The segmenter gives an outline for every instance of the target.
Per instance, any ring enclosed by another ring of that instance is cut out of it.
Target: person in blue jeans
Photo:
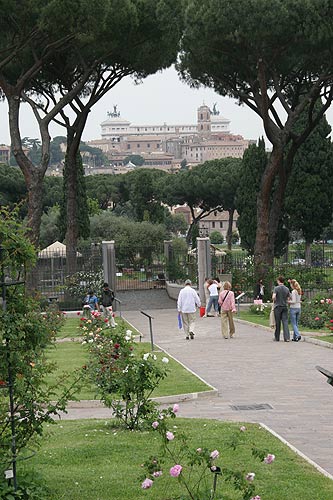
[[[209,300],[207,305],[206,306],[205,315],[202,317],[206,317],[208,316],[212,306],[213,306],[215,316],[218,316],[218,303],[219,293],[218,284],[215,280],[209,279],[208,282]]]
[[[298,282],[294,279],[290,280],[290,285],[292,289],[291,296],[289,300],[290,310],[290,319],[293,330],[293,336],[292,341],[297,342],[301,340],[301,336],[298,327],[301,311],[301,299],[302,291],[300,286]]]

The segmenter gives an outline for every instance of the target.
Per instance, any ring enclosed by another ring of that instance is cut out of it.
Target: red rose
[[[116,343],[114,346],[115,349],[119,349],[120,348],[120,344]]]

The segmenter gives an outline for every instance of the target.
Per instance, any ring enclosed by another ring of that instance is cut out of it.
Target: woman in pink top
[[[222,334],[226,339],[229,338],[229,333],[231,339],[235,332],[235,328],[233,318],[233,313],[236,312],[234,292],[231,289],[231,283],[227,281],[223,284],[223,289],[219,295],[219,303],[221,307],[221,322]]]

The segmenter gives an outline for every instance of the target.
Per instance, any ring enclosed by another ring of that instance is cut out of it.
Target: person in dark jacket
[[[117,326],[114,319],[112,306],[114,299],[114,293],[109,287],[108,283],[104,283],[101,295],[101,304],[104,316],[107,321],[107,326],[111,326],[113,328]]]

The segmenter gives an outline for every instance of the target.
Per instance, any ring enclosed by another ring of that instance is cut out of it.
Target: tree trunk
[[[66,244],[66,270],[69,275],[74,274],[77,269],[77,264],[76,259],[78,236],[79,235],[77,217],[77,196],[76,192],[77,180],[76,155],[75,148],[67,144],[67,154],[65,167],[67,170],[67,184],[65,188],[67,189],[66,206],[66,212],[67,216],[66,218],[67,226],[65,238]]]
[[[87,109],[79,115],[72,127],[67,127],[67,154],[66,158],[67,178],[67,184],[64,189],[67,189],[66,218],[67,225],[65,238],[66,244],[66,261],[67,273],[70,275],[75,273],[77,269],[77,249],[80,233],[78,207],[79,207],[78,198],[80,195],[78,188],[78,173],[79,167],[78,162],[80,153],[79,148],[82,135],[89,111],[89,109]]]
[[[228,226],[226,237],[227,247],[230,252],[232,249],[232,236],[233,220],[234,210],[230,210],[228,211],[229,215]]]
[[[13,92],[10,96],[7,92],[7,98],[9,110],[9,123],[11,139],[11,143],[13,154],[24,176],[28,193],[28,227],[29,229],[28,236],[31,242],[37,247],[39,242],[40,228],[42,212],[42,193],[43,181],[49,162],[49,146],[50,138],[48,132],[47,127],[44,123],[40,124],[40,130],[42,138],[42,157],[39,165],[35,166],[27,156],[23,149],[19,128],[20,97]]]
[[[305,263],[307,266],[311,266],[311,243],[313,242],[307,241],[305,243]]]
[[[283,168],[283,147],[274,147],[261,181],[260,189],[257,200],[257,225],[255,246],[254,253],[255,275],[257,279],[264,279],[270,267],[273,267],[274,253],[274,242],[275,238],[282,205],[280,197],[276,197],[275,203],[270,200],[274,182],[278,174]]]

